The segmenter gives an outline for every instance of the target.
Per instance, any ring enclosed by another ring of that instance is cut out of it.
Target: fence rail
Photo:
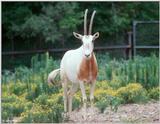
[[[136,56],[137,50],[138,49],[159,49],[159,45],[155,46],[143,46],[137,45],[137,28],[138,24],[159,24],[159,21],[133,21],[132,30],[133,28],[133,41],[132,39],[133,47],[133,56]]]
[[[62,48],[60,49],[48,49],[38,50],[24,51],[16,51],[2,52],[2,55],[13,55],[28,54],[40,53],[49,52],[67,52],[65,51],[72,49],[70,48]],[[131,45],[117,45],[119,46],[115,46],[101,47],[95,47],[94,50],[97,51],[106,50],[121,49],[130,49],[131,47]]]
[[[159,49],[159,46],[135,46],[136,49]]]
[[[94,47],[95,51],[100,51],[104,50],[102,51],[113,50],[117,50],[121,49],[125,51],[127,59],[128,58],[133,58],[136,54],[136,50],[143,49],[159,49],[159,45],[155,46],[145,46],[137,45],[136,36],[136,26],[139,24],[145,23],[149,24],[154,23],[152,24],[158,23],[159,25],[159,21],[133,21],[133,30],[132,32],[128,32],[128,44],[126,45],[109,46],[101,47]],[[71,49],[72,48],[61,48],[59,49],[48,49],[38,50],[22,51],[16,51],[2,52],[2,54],[3,56],[8,55],[6,56],[12,55],[12,56],[16,55],[31,54],[40,53],[49,52],[53,52],[57,53],[64,52]]]

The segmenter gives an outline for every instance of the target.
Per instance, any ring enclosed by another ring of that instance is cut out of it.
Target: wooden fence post
[[[132,32],[128,32],[128,44],[130,47],[128,50],[128,58],[131,59],[132,59],[133,55],[132,57],[132,47],[133,49],[132,44]]]
[[[136,55],[136,29],[137,21],[133,21],[133,45],[132,43],[133,51],[133,57],[137,56]]]

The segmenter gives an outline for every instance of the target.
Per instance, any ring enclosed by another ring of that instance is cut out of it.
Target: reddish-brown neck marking
[[[81,61],[80,68],[78,74],[78,78],[79,80],[84,81],[90,83],[95,80],[96,80],[97,76],[98,69],[96,59],[94,53],[92,53],[92,55],[90,59],[83,58],[82,63]]]

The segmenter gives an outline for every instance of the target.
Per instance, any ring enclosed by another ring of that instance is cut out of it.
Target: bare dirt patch
[[[83,117],[84,113],[83,109],[76,110],[71,113],[70,117],[68,122],[75,123],[89,122],[90,123],[127,123],[131,122],[138,123],[160,123],[160,117],[159,119],[160,109],[160,101],[154,101],[143,104],[127,104],[119,106],[119,107],[116,113],[108,108],[103,112],[105,113],[100,113],[98,109],[96,108],[88,108],[87,111],[86,119],[84,118]]]

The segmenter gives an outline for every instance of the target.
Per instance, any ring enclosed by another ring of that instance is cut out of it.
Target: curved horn
[[[94,12],[92,14],[89,27],[89,35],[91,35],[92,31],[93,20],[96,12],[94,9]]]
[[[87,35],[87,17],[88,9],[85,10],[84,21],[84,35]]]

